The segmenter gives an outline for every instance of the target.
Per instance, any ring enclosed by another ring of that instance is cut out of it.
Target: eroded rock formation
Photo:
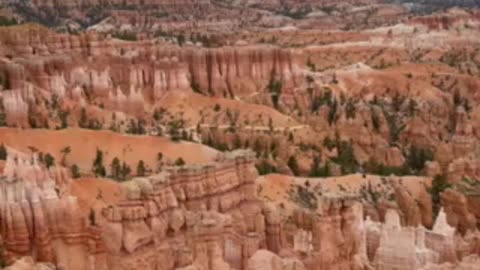
[[[475,261],[475,256],[469,257],[461,251],[463,245],[468,245],[475,244],[475,240],[462,239],[455,236],[455,229],[448,224],[445,212],[441,210],[431,231],[422,226],[414,227],[401,227],[398,214],[393,210],[389,210],[386,216],[386,220],[385,224],[379,224],[367,219],[366,224],[366,235],[368,255],[376,269],[450,269],[447,267],[459,267],[453,269],[476,269],[471,267]]]
[[[2,173],[0,186],[1,190],[0,205],[1,234],[4,248],[4,255],[8,263],[23,256],[32,256],[35,261],[42,262],[50,262],[65,269],[106,269],[103,242],[100,237],[98,228],[90,226],[85,218],[80,214],[79,207],[76,197],[71,196],[65,191],[70,180],[68,174],[64,169],[53,167],[49,169],[40,164],[36,155],[28,155],[9,149],[6,163]]]

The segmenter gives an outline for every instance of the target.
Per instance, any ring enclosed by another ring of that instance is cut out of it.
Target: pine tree
[[[6,160],[7,158],[7,152],[6,148],[3,143],[0,146],[0,160]]]
[[[451,184],[448,183],[446,178],[445,175],[439,175],[435,176],[432,182],[431,188],[429,189],[429,193],[430,193],[433,205],[432,204],[433,212],[434,216],[438,215],[439,209],[440,211],[441,201],[440,196],[442,192],[451,187]]]
[[[288,141],[290,142],[294,142],[294,137],[292,132],[290,132],[288,136]]]
[[[237,134],[235,134],[233,141],[233,147],[234,149],[238,149],[242,148],[242,142],[240,136]]]
[[[68,117],[70,113],[71,112],[67,111],[60,110],[58,114],[59,117],[61,122],[61,129],[66,129],[68,126]]]
[[[71,147],[69,146],[64,147],[61,151],[62,155],[61,164],[62,166],[66,166],[66,157],[70,152],[71,154]]]
[[[262,148],[262,144],[259,138],[256,138],[255,142],[254,140],[253,150],[257,153],[257,157],[259,157],[261,155],[263,147]]]
[[[337,109],[338,105],[336,99],[334,99],[330,107],[330,109],[328,115],[328,122],[330,126],[337,121]]]
[[[278,108],[278,106],[282,90],[282,82],[279,80],[271,80],[268,86],[267,86],[271,95],[272,102],[275,108]]]
[[[380,119],[378,114],[375,109],[372,108],[371,111],[371,117],[372,125],[375,131],[378,132],[380,131]]]
[[[348,119],[353,118],[351,119],[355,119],[356,115],[356,110],[355,106],[351,100],[348,100],[348,101],[345,108],[346,112],[346,118]]]
[[[341,166],[342,173],[345,174],[355,173],[357,170],[358,166],[358,162],[355,157],[353,148],[351,143],[343,141],[338,143],[337,144],[337,148],[339,152],[338,156],[333,160]]]
[[[419,172],[424,169],[425,163],[428,161],[433,160],[433,153],[428,149],[418,148],[414,145],[412,145],[407,156],[407,161],[408,167],[414,171],[415,172]]]
[[[78,122],[79,127],[83,128],[87,128],[89,127],[89,123],[86,110],[85,108],[82,108],[81,111],[79,123]]]
[[[95,226],[96,224],[96,222],[95,213],[93,209],[90,210],[89,218],[90,224],[91,226]]]
[[[291,170],[294,175],[297,176],[299,175],[299,168],[297,160],[295,157],[296,156],[290,156],[290,157],[287,163],[288,166]]]
[[[44,156],[44,161],[46,166],[48,167],[46,168],[49,168],[55,165],[55,160],[53,156],[48,153]]]
[[[145,164],[143,160],[140,160],[137,165],[137,167],[136,172],[137,176],[145,176],[146,174],[147,169],[146,168]]]
[[[81,177],[80,171],[79,167],[75,164],[73,164],[70,168],[71,173],[72,177],[72,178],[76,179]]]
[[[181,158],[179,158],[175,161],[175,165],[177,166],[181,166],[185,165],[185,160],[184,162],[183,158],[179,157]]]
[[[162,170],[163,166],[163,153],[159,152],[157,155],[157,172],[160,172]]]
[[[121,180],[121,170],[122,170],[120,161],[116,156],[112,161],[110,165],[110,173],[112,178],[116,180]]]
[[[96,152],[96,156],[94,160],[92,170],[95,175],[96,176],[106,177],[106,172],[105,168],[103,164],[103,152],[97,148]]]
[[[131,168],[124,162],[122,163],[121,172],[121,180],[126,181],[131,172]]]
[[[310,177],[327,177],[331,176],[330,169],[330,163],[328,160],[323,167],[320,163],[322,161],[321,160],[320,156],[315,156],[311,166],[310,175]]]

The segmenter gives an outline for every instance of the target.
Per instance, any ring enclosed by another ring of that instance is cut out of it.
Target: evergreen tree
[[[0,269],[4,269],[7,265],[7,263],[5,259],[5,253],[3,245],[1,245],[0,248]]]
[[[265,175],[273,173],[276,173],[277,171],[276,167],[270,164],[267,160],[263,159],[261,159],[263,160],[259,163],[255,165],[256,168],[260,176],[261,175]]]
[[[407,166],[415,172],[419,172],[424,169],[425,164],[428,160],[429,161],[433,160],[433,153],[428,149],[418,148],[414,145],[412,145],[407,156]]]
[[[290,132],[288,136],[288,141],[290,142],[294,142],[294,137],[292,132]]]
[[[380,131],[380,119],[378,114],[375,109],[372,108],[371,111],[371,117],[372,125],[375,131],[378,132]]]
[[[453,102],[455,106],[456,107],[460,106],[462,102],[462,98],[458,89],[457,88],[454,92],[453,98]]]
[[[137,167],[136,172],[137,176],[145,176],[146,174],[147,169],[146,168],[145,164],[143,160],[140,160],[137,165]]]
[[[95,226],[96,224],[96,222],[95,213],[93,209],[90,209],[89,219],[90,223],[91,226]]]
[[[287,163],[288,166],[291,170],[294,175],[297,176],[299,175],[299,168],[297,160],[295,157],[296,156],[290,156],[290,157]]]
[[[321,166],[321,159],[319,156],[315,156],[311,166],[310,175],[310,177],[327,177],[331,176],[330,169],[330,163],[327,161],[324,166]]]
[[[182,136],[182,140],[187,141],[188,141],[189,137],[188,139],[188,132],[186,130],[182,130],[182,134],[181,132]]]
[[[410,117],[414,117],[416,113],[417,109],[417,104],[415,100],[411,99],[410,100],[408,106],[408,114]]]
[[[7,158],[7,152],[6,148],[3,143],[0,146],[0,160],[6,160]]]
[[[106,176],[106,172],[105,168],[103,164],[103,152],[99,149],[97,148],[96,152],[96,156],[93,162],[92,170],[96,177],[97,176],[105,177]]]
[[[160,172],[162,170],[163,166],[163,153],[159,152],[157,155],[157,172]]]
[[[69,146],[64,147],[61,151],[62,155],[61,164],[62,166],[66,166],[66,157],[70,152],[71,154],[71,147]]]
[[[431,194],[433,212],[434,216],[437,216],[441,206],[441,203],[440,196],[442,192],[451,187],[451,184],[448,183],[445,176],[443,175],[438,175],[436,176],[435,176],[432,182],[431,188],[429,190],[430,196]]]
[[[46,168],[49,168],[55,165],[55,160],[53,156],[48,153],[44,156],[44,161],[46,166],[48,167]]]
[[[81,110],[79,124],[78,122],[79,127],[84,128],[88,128],[89,126],[89,121],[87,115],[86,109],[83,107]]]
[[[356,115],[356,110],[355,106],[351,100],[348,100],[348,101],[345,108],[346,112],[346,118],[348,119],[353,118],[351,119],[355,119]]]
[[[328,115],[328,122],[330,126],[337,121],[337,109],[338,105],[336,99],[334,99],[330,107],[330,109]]]
[[[110,173],[112,178],[116,180],[121,180],[122,176],[122,169],[120,161],[116,156],[112,161],[110,165]]]
[[[128,177],[131,173],[131,168],[124,162],[123,161],[121,168],[121,180],[126,181]]]
[[[242,148],[242,142],[240,136],[237,134],[235,134],[233,141],[233,147],[234,149],[238,149]]]
[[[259,157],[261,155],[263,147],[262,148],[262,144],[259,138],[256,138],[256,139],[253,146],[253,150],[257,153],[257,157]]]
[[[181,166],[185,165],[185,160],[184,162],[183,158],[179,157],[181,158],[179,158],[175,161],[175,165],[177,166]]]
[[[68,117],[70,113],[71,112],[67,111],[60,110],[58,114],[59,117],[61,122],[61,129],[66,129],[68,126]]]
[[[272,102],[275,108],[278,108],[278,103],[281,95],[282,89],[282,82],[279,80],[271,80],[268,86],[267,86],[271,94]]]
[[[81,177],[80,171],[79,167],[75,164],[73,164],[70,168],[71,173],[72,177],[72,178],[76,179]]]
[[[345,174],[349,174],[354,173],[356,172],[358,167],[358,163],[354,154],[354,151],[351,143],[343,141],[338,143],[337,144],[337,148],[339,152],[338,156],[333,160],[341,166],[342,173]]]

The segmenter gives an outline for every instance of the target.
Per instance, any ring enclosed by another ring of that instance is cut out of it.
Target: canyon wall
[[[77,198],[69,195],[66,191],[70,179],[66,170],[59,168],[53,168],[47,169],[39,164],[38,157],[17,152],[9,148],[8,157],[0,177],[0,219],[1,223],[0,232],[3,244],[3,255],[8,264],[23,256],[31,256],[35,261],[44,262],[50,262],[65,269],[107,269],[104,254],[104,248],[99,229],[94,227],[87,223],[80,213]]]
[[[8,263],[16,263],[8,269],[34,269],[49,265],[35,265],[31,262],[50,263],[67,270],[120,269],[237,269],[294,269],[320,270],[325,269],[363,269],[368,266],[377,269],[446,269],[451,265],[469,266],[478,259],[474,255],[480,252],[480,237],[476,231],[470,230],[463,236],[447,223],[447,215],[441,210],[431,231],[422,227],[402,227],[396,210],[387,210],[385,224],[364,220],[362,205],[358,197],[324,195],[320,197],[315,208],[296,208],[285,221],[281,211],[258,199],[254,182],[258,175],[254,167],[255,156],[252,152],[242,150],[220,154],[215,163],[166,168],[159,174],[134,179],[120,184],[126,192],[125,198],[118,202],[105,204],[102,193],[98,194],[92,207],[81,205],[68,187],[72,181],[64,169],[52,167],[48,169],[40,163],[36,155],[26,154],[8,148],[8,157],[1,175],[0,207],[1,233],[5,257]],[[309,193],[305,190],[299,192],[307,197]]]
[[[456,230],[447,223],[447,216],[443,210],[440,211],[432,230],[427,229],[421,225],[417,227],[402,227],[400,223],[400,218],[398,214],[395,210],[388,210],[386,216],[385,224],[373,222],[369,219],[365,222],[367,250],[368,256],[376,269],[384,270],[403,269],[438,269],[444,269],[441,267],[452,267],[456,264],[457,269],[476,269],[474,268],[469,268],[473,263],[478,260],[478,253],[475,249],[478,244],[478,235],[472,236],[477,232],[471,231],[472,235],[463,237],[456,235]]]
[[[26,25],[7,29],[0,29],[0,74],[3,90],[1,96],[8,123],[25,126],[29,110],[39,112],[48,110],[48,104],[42,104],[44,99],[50,100],[54,96],[74,101],[83,106],[90,104],[102,104],[106,109],[119,110],[128,113],[142,113],[159,100],[169,91],[194,91],[205,95],[230,98],[255,95],[259,93],[268,92],[268,85],[277,80],[283,82],[283,91],[287,93],[293,91],[301,72],[296,62],[297,51],[266,46],[238,47],[227,47],[215,49],[167,46],[160,46],[151,41],[132,43],[109,39],[92,32],[80,35],[67,35],[55,34],[39,26]],[[269,97],[265,102],[271,102]]]
[[[117,269],[174,269],[186,267],[195,267],[199,269],[243,269],[247,259],[260,247],[265,247],[265,220],[262,213],[262,205],[254,196],[254,182],[257,173],[253,168],[253,157],[240,153],[233,153],[220,163],[208,166],[170,168],[165,173],[145,178],[138,178],[125,184],[128,191],[128,200],[101,210],[101,215],[106,219],[100,223],[105,232],[105,238],[110,268]]]
[[[35,155],[22,154],[10,149],[2,177],[1,217],[2,227],[1,235],[3,240],[7,262],[12,263],[25,255],[37,262],[48,262],[67,270],[102,269],[204,269],[248,269],[249,258],[262,248],[284,255],[309,269],[360,269],[365,257],[361,255],[366,249],[362,247],[362,216],[361,205],[349,199],[334,198],[326,199],[317,213],[306,211],[297,211],[290,225],[282,223],[279,215],[257,198],[254,183],[257,173],[254,167],[254,155],[247,151],[238,151],[220,155],[215,163],[200,166],[168,167],[160,174],[135,179],[121,184],[126,191],[126,198],[118,203],[83,209],[67,187],[71,180],[63,169],[47,169],[39,163]],[[100,192],[95,201],[102,202],[102,196]],[[29,265],[27,260],[20,265]]]

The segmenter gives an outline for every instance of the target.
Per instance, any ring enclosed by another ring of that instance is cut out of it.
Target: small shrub
[[[73,164],[70,168],[71,174],[73,179],[77,179],[81,177],[80,171],[79,167],[75,164]]]
[[[174,164],[177,166],[184,166],[186,164],[184,160],[183,161],[183,157],[182,159],[181,157],[177,159]]]

